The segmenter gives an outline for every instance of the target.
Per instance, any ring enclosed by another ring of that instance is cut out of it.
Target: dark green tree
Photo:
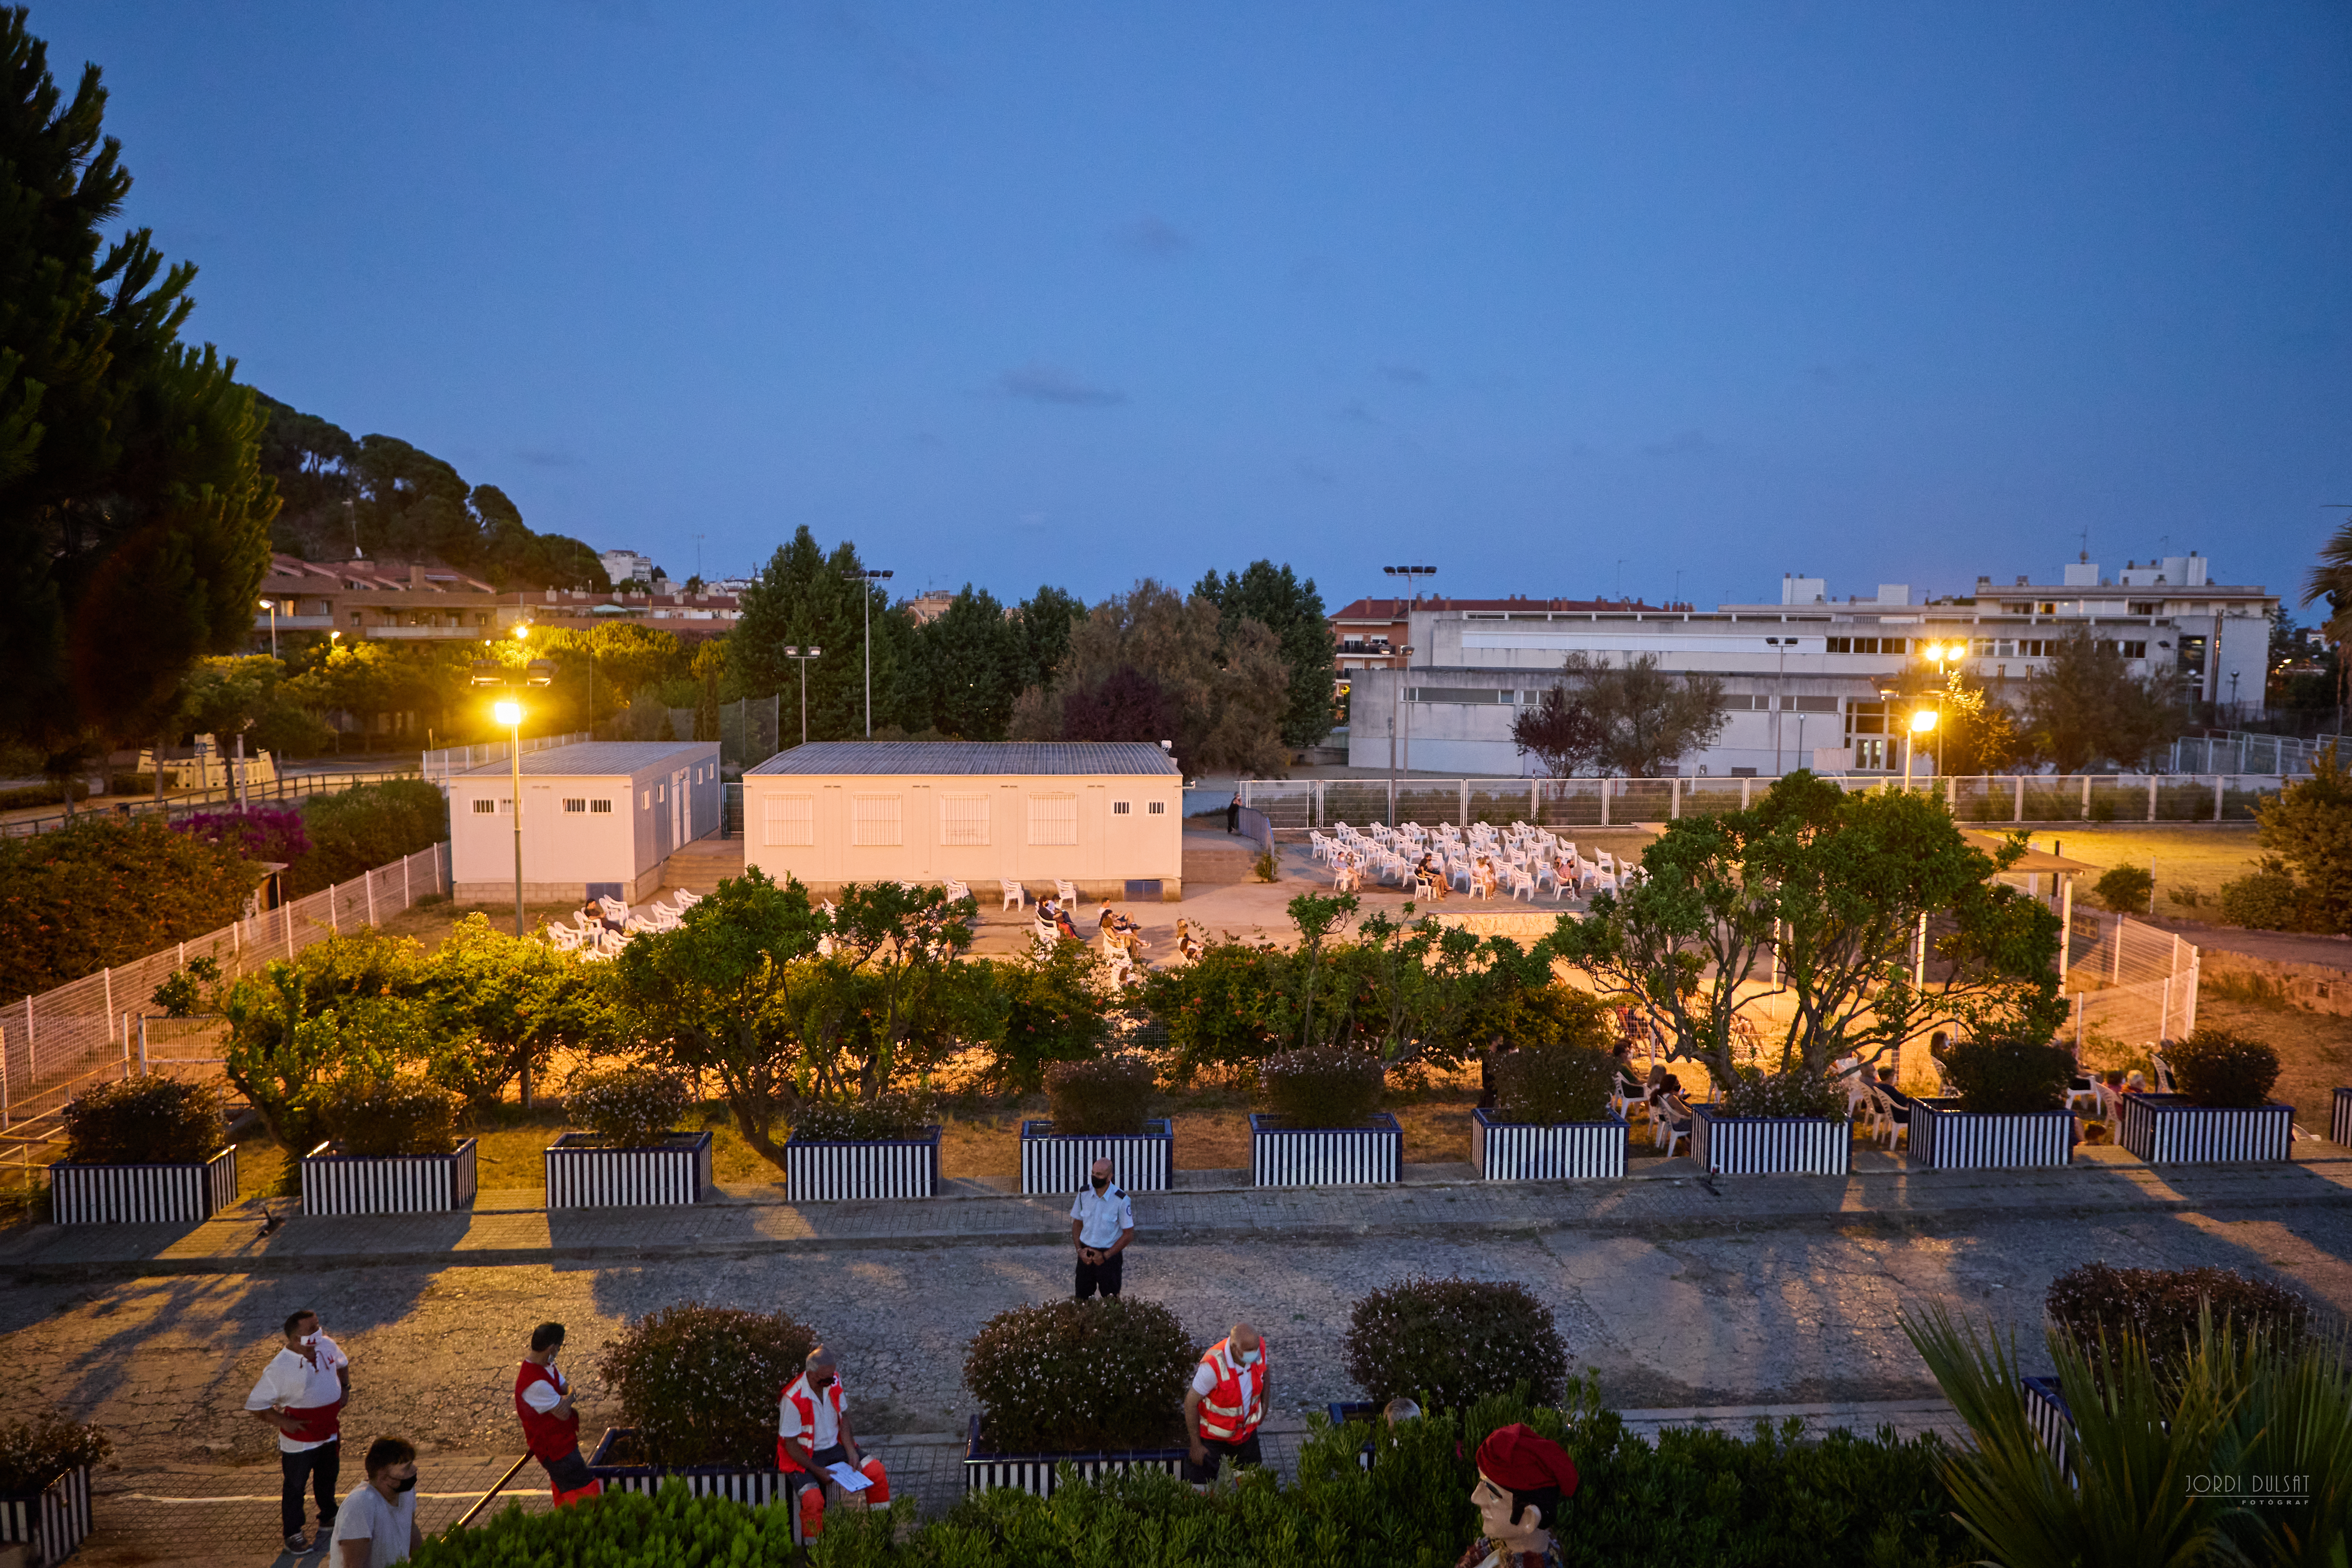
[[[1015,685],[1016,693],[1032,688],[1049,689],[1069,654],[1074,630],[1087,616],[1087,607],[1077,596],[1050,585],[1043,585],[1029,598],[1015,607],[1013,618],[1021,635],[1021,663]]]
[[[962,740],[1003,741],[1013,702],[1019,695],[1027,650],[1022,626],[1009,617],[993,596],[967,584],[940,616],[915,630],[912,687],[901,722],[911,728],[928,728]]]
[[[796,737],[800,672],[782,650],[788,646],[822,647],[823,655],[808,668],[809,734],[814,741],[863,738],[865,726],[866,607],[872,612],[874,724],[905,724],[907,709],[920,702],[901,694],[911,689],[911,625],[905,614],[892,608],[882,584],[862,584],[849,574],[864,566],[854,544],[845,541],[827,554],[804,524],[774,554],[741,597],[741,616],[730,641],[745,693],[782,693],[795,721],[782,726],[788,741]],[[928,726],[929,718],[918,718],[913,729]]]
[[[1220,610],[1221,642],[1230,642],[1245,620],[1257,620],[1275,635],[1290,681],[1280,731],[1283,744],[1297,747],[1318,744],[1332,730],[1337,645],[1314,579],[1298,580],[1291,567],[1260,559],[1238,574],[1208,572],[1192,591],[1214,603]]]
[[[0,16],[0,664],[10,675],[0,701],[0,732],[47,753],[54,772],[93,752],[146,733],[198,658],[234,650],[249,632],[277,497],[257,466],[258,425],[250,393],[234,383],[234,362],[180,342],[196,268],[184,261],[168,268],[145,228],[105,239],[131,183],[116,140],[100,134],[107,96],[97,66],[86,66],[70,102],[63,99],[22,7]]]
[[[2115,640],[2094,637],[2089,627],[2081,627],[2058,644],[2046,667],[2031,679],[2026,692],[2026,742],[2035,760],[2050,762],[2062,773],[2076,773],[2102,762],[2135,768],[2182,733],[2189,715],[2173,678],[2166,673],[2134,678]]]

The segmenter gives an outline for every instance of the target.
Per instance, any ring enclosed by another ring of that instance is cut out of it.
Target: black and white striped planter
[[[2022,1378],[2021,1393],[2028,1425],[2045,1448],[2057,1459],[2063,1471],[2071,1478],[2074,1470],[2072,1448],[2074,1424],[2070,1410],[2054,1378],[2030,1376]]]
[[[2339,1087],[2334,1090],[2330,1139],[2340,1147],[2352,1147],[2352,1087]]]
[[[380,1156],[352,1156],[334,1153],[332,1142],[322,1142],[300,1161],[301,1197],[306,1216],[443,1213],[470,1207],[477,1194],[477,1142],[467,1137],[450,1153]]]
[[[934,1123],[918,1139],[864,1141],[803,1141],[795,1134],[785,1144],[788,1196],[794,1202],[935,1197],[939,1190],[941,1127]]]
[[[1843,1117],[1726,1117],[1703,1105],[1693,1107],[1692,1157],[1704,1171],[1719,1174],[1801,1173],[1843,1175],[1850,1173],[1852,1132],[1849,1121]]]
[[[1022,1194],[1074,1194],[1087,1185],[1093,1163],[1107,1158],[1112,1162],[1114,1182],[1128,1193],[1167,1191],[1172,1184],[1172,1120],[1154,1119],[1145,1121],[1146,1132],[1132,1135],[1055,1134],[1049,1120],[1024,1120],[1019,1142]]]
[[[1505,1121],[1482,1108],[1473,1110],[1471,1137],[1474,1161],[1483,1179],[1493,1181],[1622,1178],[1626,1173],[1629,1125],[1622,1117],[1551,1125]]]
[[[980,1415],[971,1416],[964,1468],[964,1489],[968,1493],[1011,1489],[1041,1497],[1051,1497],[1058,1485],[1061,1466],[1070,1465],[1076,1479],[1088,1483],[1110,1475],[1133,1471],[1156,1471],[1178,1476],[1188,1451],[1183,1447],[1117,1451],[1003,1454],[982,1449]]]
[[[593,1132],[566,1132],[543,1152],[547,1209],[688,1205],[698,1203],[712,1188],[712,1131],[670,1131],[663,1146],[640,1148],[607,1148]]]
[[[793,1509],[792,1527],[794,1542],[801,1543],[796,1489],[785,1486],[786,1477],[772,1461],[764,1466],[702,1466],[671,1467],[614,1461],[611,1456],[616,1447],[635,1443],[635,1429],[608,1427],[587,1462],[589,1472],[608,1491],[658,1492],[668,1479],[682,1479],[691,1495],[721,1497],[756,1508],[782,1505]]]
[[[60,1225],[119,1223],[200,1223],[236,1202],[238,1172],[233,1145],[202,1163],[126,1164],[59,1162],[49,1165],[52,1222]]]
[[[1960,1110],[1958,1100],[1913,1098],[1909,1106],[1908,1160],[1911,1168],[1946,1170],[2066,1167],[2071,1162],[2074,1125],[2074,1113],[2063,1109],[2016,1113],[1980,1113]]]
[[[60,1563],[74,1552],[92,1530],[90,1472],[87,1466],[66,1469],[39,1491],[0,1495],[0,1543],[24,1542],[30,1545],[29,1563],[38,1568]]]
[[[2117,1120],[2117,1142],[2137,1156],[2150,1163],[2241,1163],[2288,1161],[2294,1107],[2278,1103],[2243,1110],[2193,1106],[2183,1096],[2129,1093],[2123,1095]]]
[[[1253,1185],[1270,1186],[1397,1183],[1402,1177],[1402,1129],[1393,1114],[1375,1111],[1368,1123],[1355,1128],[1298,1129],[1286,1126],[1281,1117],[1251,1113]]]

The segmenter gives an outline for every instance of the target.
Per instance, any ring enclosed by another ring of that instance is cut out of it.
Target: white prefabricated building
[[[986,902],[1001,880],[1021,882],[1034,896],[1068,879],[1086,899],[1176,900],[1181,896],[1182,775],[1163,748],[1150,742],[844,742],[804,743],[748,770],[743,779],[746,860],[780,882],[789,875],[817,889],[872,880],[964,881]]]
[[[600,893],[638,902],[662,887],[662,863],[681,845],[719,830],[722,795],[718,743],[587,742],[551,748],[522,756],[522,881],[527,902],[575,903]],[[448,781],[454,898],[460,903],[511,900],[515,879],[512,763],[503,761],[454,774]]]

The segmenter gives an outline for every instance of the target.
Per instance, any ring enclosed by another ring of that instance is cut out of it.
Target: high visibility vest
[[[1230,1349],[1230,1340],[1221,1340],[1203,1356],[1202,1364],[1210,1366],[1217,1378],[1216,1385],[1199,1404],[1199,1436],[1203,1439],[1234,1444],[1245,1438],[1257,1428],[1264,1416],[1264,1391],[1270,1356],[1265,1342],[1261,1338],[1256,1362],[1244,1366]]]
[[[779,1405],[790,1404],[799,1415],[801,1428],[799,1440],[814,1453],[815,1449],[815,1420],[817,1394],[811,1390],[804,1373],[782,1391]],[[843,1382],[837,1373],[820,1395],[829,1404],[835,1417],[837,1434],[843,1405]],[[779,1470],[798,1471],[804,1468],[789,1451],[780,1433],[777,1445]]]
[[[562,1379],[550,1368],[527,1361],[520,1364],[515,1385],[515,1404],[530,1455],[543,1461],[559,1460],[577,1451],[580,1415],[576,1409],[562,1417],[532,1408],[523,1396],[526,1390],[537,1383],[547,1383],[562,1392]]]

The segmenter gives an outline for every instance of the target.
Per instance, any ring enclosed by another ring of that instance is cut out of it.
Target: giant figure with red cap
[[[1573,1462],[1559,1446],[1521,1423],[1496,1429],[1480,1446],[1475,1458],[1479,1478],[1471,1496],[1482,1517],[1482,1536],[1464,1553],[1456,1568],[1559,1568],[1564,1557],[1553,1534],[1563,1501],[1575,1493],[1579,1478]]]

